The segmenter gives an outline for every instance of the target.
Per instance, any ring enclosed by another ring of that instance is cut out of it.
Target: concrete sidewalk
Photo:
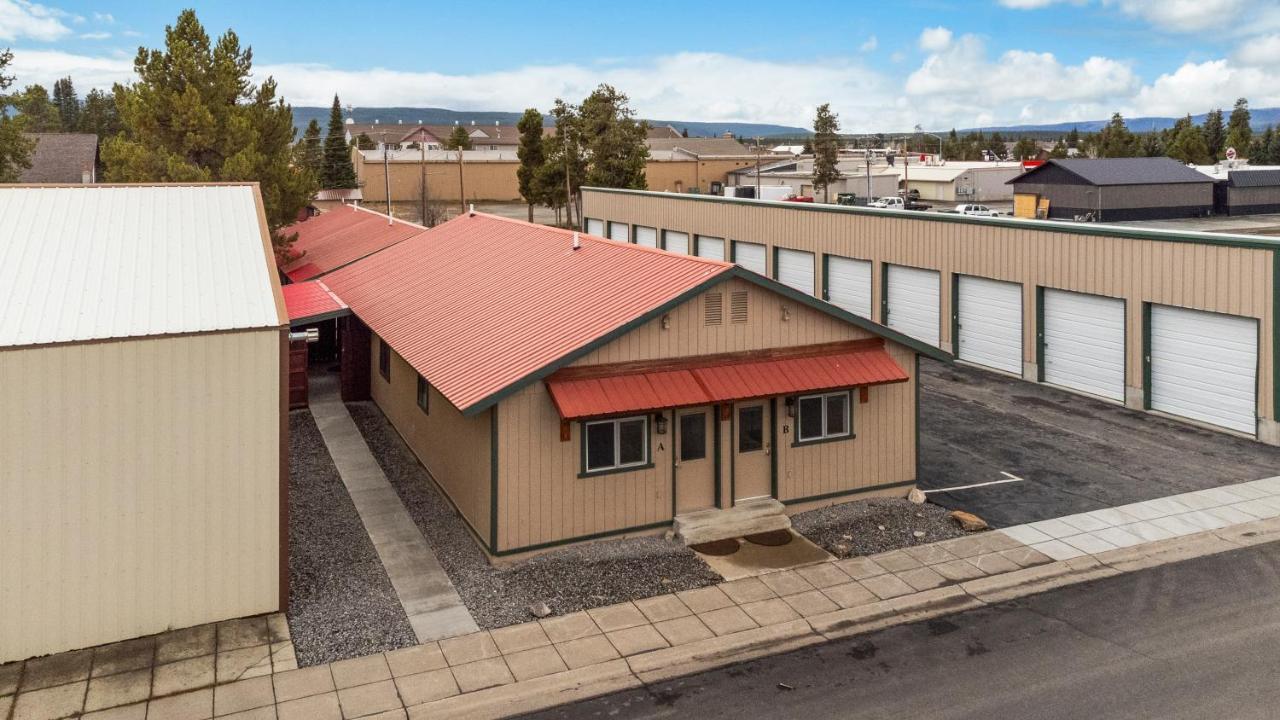
[[[419,643],[476,632],[478,627],[447,575],[375,459],[341,399],[337,377],[332,374],[312,375],[310,391],[310,409],[322,437],[402,605]]]

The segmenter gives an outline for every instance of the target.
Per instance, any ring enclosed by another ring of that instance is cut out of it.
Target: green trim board
[[[822,300],[826,302],[830,302],[829,282],[829,261],[830,253],[821,253],[820,270],[820,278],[821,288],[820,295]]]
[[[671,518],[673,520],[677,512],[677,470],[676,443],[675,439],[677,416],[677,411],[672,408],[670,417],[668,438],[669,445],[668,452],[671,460],[670,464],[671,486]]]
[[[574,543],[606,538],[629,533],[640,532],[671,526],[673,520],[663,520],[658,522],[606,531],[542,543],[497,551],[490,551],[491,555],[499,557],[562,546]]]
[[[1273,255],[1273,272],[1271,293],[1273,302],[1270,331],[1273,345],[1271,360],[1273,379],[1273,405],[1270,418],[1274,421],[1280,416],[1280,333],[1277,329],[1277,323],[1280,323],[1280,248]]]
[[[913,486],[917,484],[916,479],[912,480],[842,491],[804,497],[781,500],[784,505],[788,505],[825,500],[829,499],[863,494],[895,488]]]
[[[1044,326],[1045,318],[1044,287],[1037,285],[1035,289],[1035,306],[1036,340],[1035,352],[1037,371],[1037,382],[1043,383],[1045,376],[1045,333]]]
[[[714,452],[713,456],[714,500],[715,507],[720,508],[722,504],[721,476],[722,460],[722,450],[721,446],[722,436],[720,413],[720,404],[711,405],[712,411]]]
[[[1141,348],[1142,358],[1142,382],[1143,410],[1151,410],[1152,390],[1151,386],[1152,372],[1152,349],[1151,326],[1152,302],[1142,302],[1142,344]]]
[[[950,273],[950,308],[951,312],[950,325],[950,339],[951,347],[954,357],[960,360],[959,325],[959,283],[960,273]],[[942,279],[942,273],[939,273],[940,283]]]
[[[779,208],[794,212],[819,212],[889,218],[905,222],[932,222],[1001,227],[1033,231],[1144,240],[1176,242],[1269,250],[1280,250],[1280,239],[1272,240],[1249,235],[1138,228],[1100,224],[1003,217],[977,217],[948,213],[908,212],[896,210],[863,207],[740,198],[593,187],[583,187],[582,192],[630,195],[680,201],[736,204],[747,207]]]
[[[736,404],[730,404],[729,435],[729,476],[730,484],[729,507],[736,505],[736,455],[738,454],[737,435],[736,431],[738,411]],[[719,479],[717,479],[717,492],[719,492]],[[722,507],[717,497],[717,507]]]
[[[489,549],[491,553],[496,552],[498,545],[499,488],[499,433],[498,408],[494,407],[491,412],[490,451],[490,526]]]
[[[917,482],[920,475],[920,424],[921,420],[920,405],[920,389],[921,385],[920,374],[920,356],[916,354],[915,358],[913,379],[914,385],[914,468],[913,475]]]
[[[890,263],[879,261],[880,268],[879,281],[880,300],[879,307],[880,312],[879,323],[887,328],[889,312],[888,293],[888,271]]]
[[[729,265],[697,285],[592,341],[568,353],[462,410],[464,416],[473,416],[493,406],[533,382],[541,380],[598,348],[655,319],[714,286],[733,278],[738,278],[882,337],[943,362],[952,362],[953,355],[868,319],[858,316],[817,298],[735,265]]]
[[[776,499],[779,495],[778,484],[778,460],[777,427],[778,421],[776,397],[769,398],[770,418],[770,474],[771,496]]]

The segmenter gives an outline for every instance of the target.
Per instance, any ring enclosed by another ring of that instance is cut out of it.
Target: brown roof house
[[[76,133],[29,133],[25,136],[36,143],[31,159],[31,166],[21,174],[19,182],[26,184],[86,184],[96,182],[98,154],[98,138],[96,134]]]

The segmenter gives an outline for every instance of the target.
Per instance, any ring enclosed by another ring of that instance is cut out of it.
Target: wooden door
[[[735,406],[733,447],[734,501],[772,496],[771,470],[772,466],[770,430],[772,421],[768,401],[758,400],[739,403]]]
[[[676,509],[677,514],[715,507],[715,473],[713,431],[714,413],[712,407],[702,407],[676,411],[675,434],[675,463]]]

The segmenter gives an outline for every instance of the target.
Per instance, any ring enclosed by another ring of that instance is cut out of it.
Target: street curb
[[[640,688],[644,685],[632,672],[625,659],[617,659],[603,663],[539,678],[460,695],[410,707],[408,711],[409,720],[422,720],[444,718],[452,720],[486,720],[533,712],[624,690]]]

